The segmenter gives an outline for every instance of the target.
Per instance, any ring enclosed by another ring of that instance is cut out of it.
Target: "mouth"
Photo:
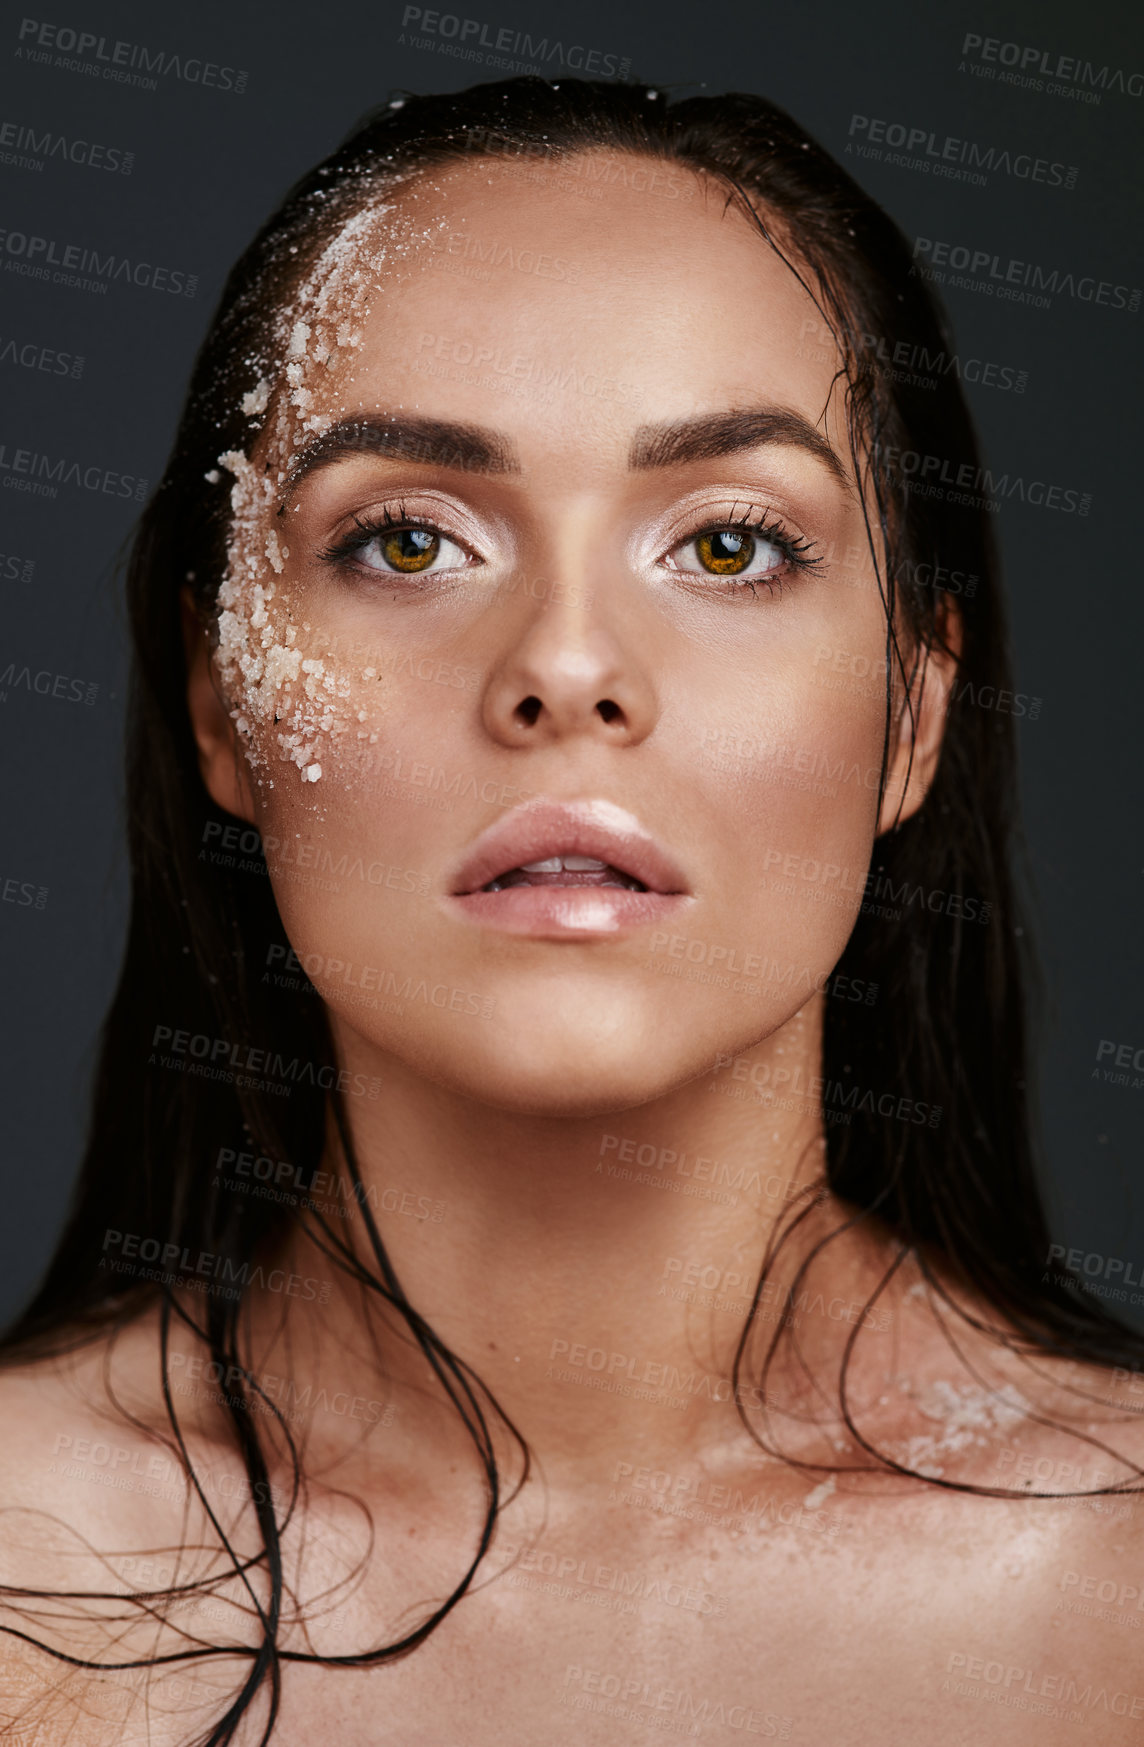
[[[485,892],[495,892],[521,886],[575,888],[591,887],[647,891],[648,887],[634,876],[617,867],[596,858],[564,852],[544,859],[509,869],[480,888]]]
[[[633,815],[609,801],[585,801],[574,803],[533,802],[512,812],[480,836],[450,882],[449,900],[473,920],[511,932],[536,934],[553,938],[613,933],[643,922],[662,921],[666,913],[688,900],[689,886],[680,869]]]

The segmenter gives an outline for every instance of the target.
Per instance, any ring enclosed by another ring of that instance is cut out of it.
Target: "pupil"
[[[394,568],[406,572],[418,571],[427,567],[437,553],[440,541],[438,535],[426,529],[410,528],[391,531],[385,540],[384,551],[388,561]]]
[[[723,530],[702,535],[698,542],[699,554],[704,567],[716,574],[738,574],[750,563],[755,551],[755,541],[752,535],[731,530]]]

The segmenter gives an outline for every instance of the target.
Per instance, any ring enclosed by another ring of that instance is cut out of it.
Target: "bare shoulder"
[[[41,1593],[123,1595],[147,1578],[145,1550],[162,1543],[177,1522],[174,1460],[158,1433],[117,1401],[111,1376],[112,1343],[102,1338],[64,1354],[7,1365],[0,1372],[0,1585],[0,1624],[5,1625],[9,1651],[21,1642],[10,1635],[24,1629]],[[79,1616],[91,1611],[81,1606],[64,1610]]]
[[[1132,1373],[1109,1366],[1027,1357],[998,1361],[994,1396],[1004,1404],[970,1477],[1000,1494],[996,1506],[977,1501],[983,1508],[981,1561],[990,1605],[966,1615],[963,1636],[951,1644],[944,1675],[952,1690],[981,1702],[1088,1728],[1097,1740],[1120,1741],[1126,1728],[1144,1723],[1144,1688],[1139,1647],[1144,1643],[1144,1419],[1128,1385]],[[971,1513],[963,1506],[957,1518],[963,1527]]]
[[[86,1344],[65,1355],[5,1366],[0,1375],[0,1739],[27,1747],[67,1740],[74,1747],[113,1747],[144,1740],[158,1747],[191,1739],[220,1706],[222,1672],[177,1663],[163,1670],[121,1666],[155,1653],[158,1624],[147,1608],[146,1596],[200,1575],[204,1567],[182,1467],[154,1409],[158,1393],[148,1385],[157,1344],[151,1327]]]
[[[173,1480],[175,1467],[155,1409],[159,1392],[147,1387],[144,1354],[154,1349],[147,1332],[130,1330],[124,1334],[103,1336],[67,1353],[6,1366],[0,1370],[0,1481],[4,1506],[0,1512],[0,1547],[10,1558],[23,1542],[22,1520],[62,1516],[88,1533],[129,1520],[152,1529],[156,1514],[147,1503],[163,1497],[160,1482]]]
[[[1144,1628],[1144,1412],[1144,1396],[1136,1397],[1131,1388],[1136,1372],[1091,1364],[1057,1362],[1039,1368],[1049,1387],[1033,1394],[1032,1410],[1013,1427],[999,1461],[1008,1477],[1007,1484],[1057,1523],[1060,1552],[1066,1563],[1059,1575],[1059,1591],[1067,1598],[1077,1588],[1090,1600],[1095,1588],[1109,1597],[1112,1566],[1132,1567],[1139,1575],[1135,1588],[1126,1575],[1116,1592],[1132,1602],[1137,1624]],[[1109,1574],[1099,1576],[1099,1567],[1109,1567]]]
[[[193,1338],[181,1331],[168,1346],[166,1395],[161,1371],[161,1343],[155,1317],[147,1315],[58,1354],[0,1368],[0,1583],[38,1582],[40,1587],[114,1589],[119,1594],[164,1587],[180,1576],[177,1565],[187,1546],[218,1539],[206,1532],[212,1516],[231,1528],[249,1511],[250,1489],[235,1448],[208,1391],[179,1396],[179,1365]]]
[[[1018,1683],[1042,1704],[1057,1706],[1073,1722],[1083,1722],[1100,1740],[1118,1741],[1133,1736],[1144,1721],[1144,1682],[1139,1651],[1144,1640],[1144,1421],[1122,1400],[1123,1382],[1111,1368],[1068,1366],[1058,1372],[1062,1417],[1072,1403],[1071,1447],[1052,1429],[1027,1422],[1013,1432],[1006,1466],[1016,1490],[1028,1496],[1012,1509],[1035,1516],[1036,1525],[1016,1542],[1018,1561],[1025,1545],[1035,1548],[1028,1581],[1029,1612],[1038,1629],[1023,1640],[1033,1672]]]
[[[5,1634],[0,1646],[0,1739],[11,1747],[112,1747],[188,1747],[226,1708],[242,1675],[233,1668],[188,1666],[171,1669],[87,1668],[65,1663],[34,1646]]]

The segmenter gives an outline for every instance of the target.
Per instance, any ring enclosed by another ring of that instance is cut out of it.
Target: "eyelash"
[[[404,502],[371,513],[368,519],[355,515],[353,530],[319,551],[318,557],[325,562],[335,563],[351,558],[379,535],[398,529],[416,528],[439,534],[446,532],[431,519],[407,512]],[[459,545],[464,543],[450,535],[445,535]],[[386,573],[378,571],[372,574],[382,575]]]
[[[748,504],[742,513],[701,525],[670,548],[673,553],[706,535],[745,529],[772,544],[782,556],[784,563],[770,575],[737,579],[733,575],[721,578],[710,573],[710,580],[729,583],[733,592],[742,594],[748,587],[753,595],[757,594],[755,582],[763,581],[771,594],[782,594],[783,571],[811,572],[824,562],[823,555],[815,552],[814,541],[791,534],[776,514],[770,509]],[[331,563],[345,562],[380,535],[397,529],[416,528],[443,535],[446,531],[429,518],[409,512],[402,502],[372,513],[367,517],[354,515],[354,528],[318,552],[319,559]],[[463,542],[448,534],[444,536],[463,548]],[[676,574],[697,575],[701,573],[676,571]],[[385,572],[370,571],[375,576]]]
[[[757,595],[756,582],[763,582],[771,595],[781,596],[785,571],[812,572],[824,562],[824,554],[816,553],[814,542],[805,537],[791,534],[773,509],[747,504],[742,513],[701,525],[674,545],[671,551],[676,551],[709,534],[746,529],[776,547],[785,562],[769,575],[742,578],[710,576],[711,582],[724,581],[730,585],[731,592],[742,594],[748,587],[753,595]],[[694,576],[698,572],[684,572]]]

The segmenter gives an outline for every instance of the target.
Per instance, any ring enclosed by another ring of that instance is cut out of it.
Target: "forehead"
[[[362,263],[372,282],[353,357],[339,356],[314,390],[340,414],[396,402],[421,412],[527,429],[555,406],[567,412],[572,387],[578,428],[621,421],[626,408],[632,424],[766,402],[791,407],[818,424],[830,398],[835,361],[802,339],[821,328],[813,298],[723,183],[671,163],[618,153],[590,152],[565,160],[480,159],[422,173],[403,185],[361,233]],[[499,417],[489,419],[490,395],[495,396]]]

